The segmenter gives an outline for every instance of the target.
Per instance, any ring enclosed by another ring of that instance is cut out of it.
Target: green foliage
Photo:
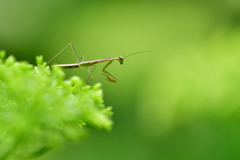
[[[46,64],[41,56],[37,57],[37,65],[36,67],[26,62],[17,62],[13,56],[9,56],[6,60],[4,51],[0,51],[0,159],[23,158],[38,156],[53,148],[61,145],[67,141],[78,141],[86,136],[86,126],[90,125],[99,128],[110,130],[112,125],[111,117],[112,112],[110,107],[105,108],[103,103],[101,86],[100,84],[96,84],[92,87],[85,85],[81,79],[75,76],[70,78],[69,80],[64,80],[65,74],[60,68],[54,68],[51,70]]]

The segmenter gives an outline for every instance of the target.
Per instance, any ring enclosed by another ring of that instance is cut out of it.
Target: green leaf
[[[85,128],[85,126],[92,126],[97,128],[109,130],[111,129],[113,123],[111,119],[112,111],[110,107],[106,107],[103,103],[103,95],[100,84],[97,84],[92,87],[88,85],[85,85],[81,78],[75,76],[70,78],[69,80],[64,80],[65,76],[64,72],[58,67],[50,69],[43,60],[42,56],[36,57],[37,67],[27,63],[28,62],[17,62],[13,56],[9,56],[5,61],[4,57],[6,52],[1,51],[0,54],[1,61],[0,66],[0,149],[0,159],[6,159],[15,156],[22,158],[38,156],[53,148],[63,145],[67,141],[79,141],[87,135]]]

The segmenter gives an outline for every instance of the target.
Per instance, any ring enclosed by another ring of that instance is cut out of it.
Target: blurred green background
[[[92,83],[101,82],[103,86],[105,104],[113,106],[114,112],[113,118],[115,123],[113,129],[110,133],[103,131],[91,131],[90,138],[79,144],[72,144],[53,151],[39,158],[40,160],[67,159],[75,160],[80,159],[91,160],[95,159],[104,160],[120,160],[124,159],[133,160],[159,159],[168,160],[183,160],[192,159],[196,160],[209,159],[227,160],[232,159],[240,159],[240,153],[238,148],[240,144],[240,108],[240,0],[173,0],[167,1],[161,0],[157,1],[151,0],[123,0],[119,1],[95,0],[43,0],[39,1],[29,0],[0,0],[0,49],[5,49],[8,55],[12,54],[19,60],[25,60],[35,64],[35,55],[43,55],[46,61],[50,59],[69,43],[73,43],[80,58],[83,54],[87,60],[127,55],[139,51],[150,50],[154,51],[129,57],[125,60],[123,66],[116,61],[107,70],[119,79],[116,85],[99,78],[104,64],[98,64],[93,74],[94,78]],[[70,49],[66,49],[53,63],[75,63],[76,61]],[[75,69],[73,73],[79,75],[85,80],[89,77],[86,69]]]

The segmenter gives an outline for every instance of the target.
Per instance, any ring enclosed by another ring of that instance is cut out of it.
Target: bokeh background
[[[108,69],[119,81],[115,84],[101,79],[101,70],[105,64],[98,64],[93,74],[94,78],[92,84],[101,82],[103,87],[105,104],[113,107],[114,111],[113,119],[115,124],[111,132],[95,130],[91,131],[89,138],[79,144],[71,144],[53,151],[39,158],[41,160],[64,160],[68,159],[75,160],[79,159],[90,160],[120,160],[124,159],[131,160],[161,159],[168,160],[189,160],[216,159],[221,160],[240,159],[239,147],[240,143],[240,97],[240,0],[234,0],[132,0],[111,1],[105,0],[43,0],[39,1],[31,0],[0,0],[0,49],[5,49],[8,55],[12,54],[19,60],[23,60],[35,64],[35,55],[43,55],[46,61],[49,60],[69,43],[73,43],[79,57],[84,55],[86,60],[91,60],[126,55],[136,52],[147,50],[152,50],[152,52],[135,55],[125,59],[123,66],[116,61]],[[76,63],[70,48],[68,49],[52,62],[56,64],[63,63]],[[88,76],[86,69],[75,69],[71,75],[77,74],[86,80]]]

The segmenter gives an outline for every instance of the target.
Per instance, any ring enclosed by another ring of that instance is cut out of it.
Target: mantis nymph
[[[118,57],[107,58],[94,60],[90,61],[83,61],[83,56],[81,62],[79,62],[78,58],[72,43],[70,43],[58,53],[49,61],[47,62],[49,63],[54,59],[68,47],[71,46],[72,49],[75,57],[77,61],[77,63],[69,64],[59,64],[51,66],[52,67],[70,68],[87,67],[87,69],[91,78],[91,79],[87,84],[91,82],[93,78],[93,77],[90,70],[88,69],[91,67],[93,67],[92,72],[96,66],[95,64],[103,62],[110,61],[103,67],[102,71],[104,72],[102,74],[106,77],[108,81],[116,83],[117,81],[117,79],[111,74],[107,71],[106,72],[106,68],[115,60],[117,60],[121,63],[119,64],[123,64],[123,61],[128,57],[132,55],[141,53],[146,52],[151,52],[149,51],[145,51],[134,53],[129,55],[124,58],[120,56]]]

